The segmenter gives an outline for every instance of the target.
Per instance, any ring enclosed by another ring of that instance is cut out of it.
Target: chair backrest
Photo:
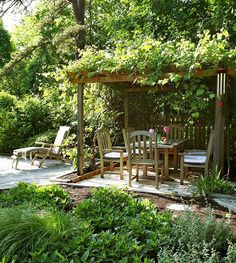
[[[132,127],[127,127],[129,128],[123,128],[122,130],[124,142],[127,153],[128,151],[128,133],[135,131],[136,130]]]
[[[170,133],[169,138],[172,139],[176,140],[180,140],[184,139],[184,127],[179,125],[170,125]]]
[[[213,147],[214,137],[215,134],[213,129],[210,134],[209,140],[208,142],[207,153],[206,164],[208,164],[213,151]]]
[[[152,134],[144,130],[142,130],[138,131],[130,132],[127,137],[128,141],[128,152],[129,160],[143,160],[141,161],[150,160],[157,160],[157,140],[156,133]]]
[[[100,156],[101,158],[103,155],[103,150],[106,149],[110,149],[111,151],[112,147],[111,139],[110,135],[109,130],[105,128],[102,128],[97,131],[97,137],[98,145]]]
[[[53,152],[57,154],[61,154],[60,153],[62,149],[62,145],[65,140],[66,139],[67,139],[69,134],[70,128],[69,126],[60,126],[60,128],[59,129],[56,137],[54,143],[55,146],[52,149]]]

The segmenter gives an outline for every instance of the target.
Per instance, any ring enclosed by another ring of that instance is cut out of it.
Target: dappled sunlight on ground
[[[5,189],[10,188],[16,186],[18,182],[22,181],[27,183],[34,182],[40,184],[52,184],[52,181],[50,181],[50,178],[63,175],[71,172],[71,166],[67,164],[62,163],[61,161],[55,160],[46,160],[42,168],[39,168],[36,166],[31,165],[31,160],[20,160],[18,165],[18,169],[16,170],[12,168],[12,159],[8,156],[0,156],[0,189]]]
[[[124,180],[120,180],[119,173],[119,169],[116,168],[114,171],[108,171],[104,174],[104,178],[101,178],[100,175],[94,176],[74,184],[74,185],[82,187],[94,187],[115,186],[121,188],[126,188],[133,191],[148,193],[159,194],[179,195],[184,196],[192,196],[193,187],[189,181],[184,181],[184,185],[180,185],[179,181],[178,176],[174,177],[170,176],[170,180],[163,182],[157,190],[155,187],[154,173],[148,171],[148,177],[142,177],[142,172],[140,169],[140,177],[139,182],[132,180],[132,187],[128,188],[128,171],[124,169]],[[135,174],[135,171],[132,172]]]

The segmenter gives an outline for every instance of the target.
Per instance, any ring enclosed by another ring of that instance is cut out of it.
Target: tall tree
[[[11,52],[13,51],[12,45],[10,40],[10,36],[6,30],[5,30],[3,26],[3,23],[0,19],[0,69],[6,63],[10,60],[11,56]]]

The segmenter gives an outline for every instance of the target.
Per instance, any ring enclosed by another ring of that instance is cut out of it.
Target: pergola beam
[[[97,83],[115,83],[124,82],[135,83],[140,80],[144,79],[148,77],[148,74],[126,74],[112,73],[108,75],[104,76],[105,75],[99,75],[95,77],[90,78],[86,76],[77,76],[75,72],[68,72],[68,75],[72,83],[76,84]],[[217,76],[217,74],[218,70],[195,70],[193,73],[193,77],[208,77]],[[182,71],[175,70],[162,74],[159,79],[162,79],[167,78],[172,74],[177,74],[181,76],[187,75],[186,74],[186,72]],[[227,74],[228,76],[232,75],[236,75],[236,71],[234,69],[228,68],[227,70]]]

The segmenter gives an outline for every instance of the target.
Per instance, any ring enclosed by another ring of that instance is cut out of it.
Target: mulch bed
[[[164,211],[168,205],[173,204],[184,204],[190,206],[192,210],[194,210],[199,216],[203,217],[209,213],[209,208],[211,213],[215,216],[216,220],[223,220],[231,225],[234,233],[235,238],[236,240],[236,214],[229,213],[229,211],[225,208],[220,206],[212,200],[206,200],[202,198],[188,199],[180,197],[172,196],[161,196],[152,194],[136,193],[140,198],[147,198],[152,201],[152,203],[156,206],[159,211]],[[91,197],[91,188],[87,188],[83,187],[82,188],[63,186],[63,187],[69,194],[73,206],[75,206],[86,198]],[[177,216],[181,214],[181,211],[172,211]]]

